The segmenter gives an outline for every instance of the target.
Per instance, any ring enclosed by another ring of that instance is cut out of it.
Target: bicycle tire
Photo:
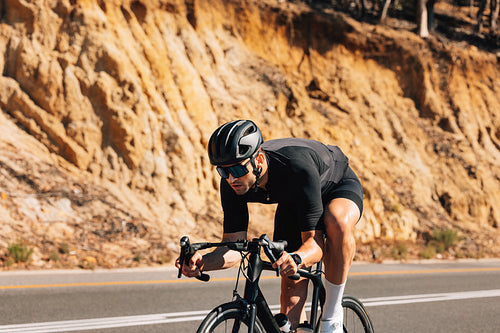
[[[360,332],[369,333],[373,333],[374,331],[373,325],[369,316],[366,310],[361,302],[357,298],[350,296],[344,296],[342,300],[342,304],[344,312],[344,325],[343,329],[345,333],[355,333]]]
[[[236,301],[221,305],[214,309],[207,315],[198,328],[197,333],[224,333],[229,332],[233,333],[240,332],[248,332],[249,320],[246,315],[246,311],[242,303]],[[266,333],[258,318],[256,318],[254,328],[254,333]],[[234,330],[234,325],[240,326],[235,328]]]

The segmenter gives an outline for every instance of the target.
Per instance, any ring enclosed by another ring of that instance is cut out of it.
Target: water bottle
[[[285,314],[281,313],[279,313],[274,316],[280,329],[280,331],[286,333],[291,332],[291,324],[288,318]]]
[[[300,324],[298,328],[297,328],[295,332],[298,333],[312,333],[313,331],[313,330],[310,325],[306,322],[301,324]]]

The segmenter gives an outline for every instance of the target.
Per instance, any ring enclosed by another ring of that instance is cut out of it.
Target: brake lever
[[[282,256],[284,249],[287,245],[287,241],[283,241],[283,249],[273,247],[273,242],[272,242],[267,234],[260,236],[260,240],[264,247],[264,251],[268,257],[271,261],[273,263],[277,261],[277,259],[275,255],[275,250],[278,257],[278,259]],[[280,268],[279,265],[276,269],[276,276],[280,277]]]
[[[183,236],[180,241],[180,254],[179,261],[178,278],[181,278],[183,265],[186,259],[187,251],[188,253],[190,244],[189,239],[187,236]]]
[[[191,245],[188,236],[183,236],[180,241],[181,253],[180,252],[179,265],[178,278],[181,278],[182,274],[182,270],[183,264],[187,261],[189,261],[196,251]],[[206,282],[210,280],[210,276],[207,274],[200,272],[200,275],[196,277],[198,280]]]

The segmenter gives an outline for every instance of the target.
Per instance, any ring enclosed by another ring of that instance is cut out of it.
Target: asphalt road
[[[0,273],[0,332],[173,332],[177,333],[194,332],[206,313],[217,305],[231,300],[235,274],[234,270],[213,273],[211,282],[205,283],[185,278],[178,280],[174,269],[159,269],[95,271],[4,272]],[[418,264],[354,264],[345,293],[354,295],[363,301],[372,319],[377,332],[500,332],[500,260],[467,261]],[[278,309],[279,279],[268,273],[262,280],[263,291],[273,309]]]

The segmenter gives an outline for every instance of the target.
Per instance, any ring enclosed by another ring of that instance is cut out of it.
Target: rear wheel
[[[233,302],[231,303],[227,303],[220,306],[211,311],[203,321],[196,333],[225,333],[229,332],[233,333],[242,332],[248,332],[249,320],[240,303]],[[265,331],[257,317],[254,326],[254,333],[265,333]]]
[[[343,309],[344,313],[344,321],[343,319],[345,333],[357,333],[355,332],[373,333],[374,331],[372,323],[364,307],[360,301],[354,297],[350,296],[344,296],[342,300]]]

